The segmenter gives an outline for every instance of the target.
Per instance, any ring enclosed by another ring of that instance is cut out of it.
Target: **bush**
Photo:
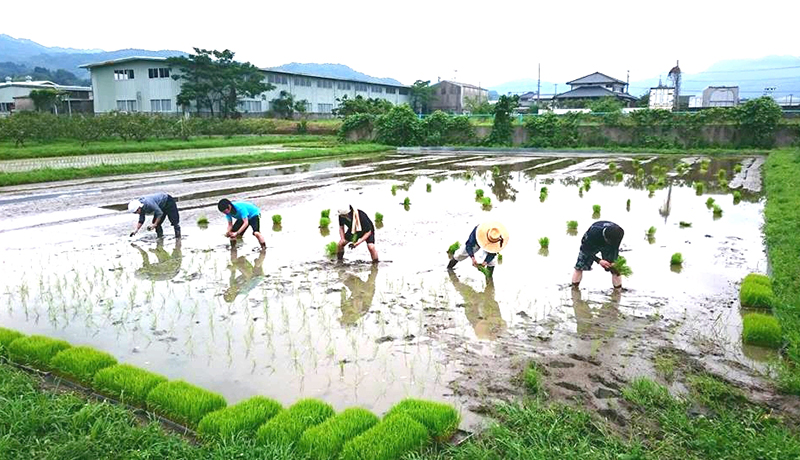
[[[160,414],[173,421],[192,427],[196,426],[205,415],[225,407],[227,403],[222,396],[190,384],[184,381],[179,380],[161,383],[150,391],[146,398],[147,409]]]
[[[421,145],[423,130],[421,122],[417,116],[408,105],[395,106],[387,113],[378,117],[375,123],[375,130],[377,142],[384,144],[396,146],[406,146]]]
[[[214,439],[227,439],[241,434],[249,437],[255,434],[259,427],[272,418],[282,410],[281,404],[272,399],[261,396],[256,396],[237,404],[211,413],[202,418],[197,429],[198,433],[205,438]]]
[[[385,416],[384,420],[362,434],[346,443],[343,448],[339,460],[393,460],[401,458],[404,454],[422,447],[430,440],[426,427],[405,413],[400,413],[392,417]]]
[[[7,349],[11,343],[15,340],[20,338],[25,337],[25,335],[17,331],[0,327],[0,347]]]
[[[460,417],[457,411],[451,406],[446,404],[409,398],[401,401],[391,408],[389,412],[385,415],[384,420],[388,419],[399,414],[406,414],[426,427],[431,436],[438,441],[446,441],[453,435],[458,428],[460,421]]]
[[[354,136],[369,137],[373,132],[376,119],[376,115],[369,113],[358,113],[346,117],[338,131],[338,138],[343,141],[347,140],[351,136],[351,132]]]
[[[60,352],[54,356],[50,363],[51,367],[60,373],[73,378],[82,383],[91,384],[96,373],[100,370],[117,364],[117,360],[110,354],[96,350],[90,347],[82,346],[68,348]]]
[[[779,105],[770,97],[765,96],[756,99],[752,99],[748,101],[736,108],[737,121],[740,131],[740,146],[762,148],[770,148],[774,145],[775,139],[775,132],[782,120],[783,114]]]
[[[683,262],[682,254],[680,253],[675,253],[671,256],[670,263],[672,265],[681,265]]]
[[[742,282],[740,288],[740,305],[747,308],[759,308],[772,309],[776,301],[771,285],[771,281],[767,276],[753,273],[746,276]]]
[[[285,446],[297,442],[306,430],[323,422],[335,414],[331,405],[316,399],[302,399],[287,409],[281,412],[257,430],[257,441],[262,444],[276,444]]]
[[[321,217],[319,223],[319,227],[322,228],[328,227],[330,224],[330,218],[326,217]]]
[[[379,418],[368,410],[362,408],[354,407],[345,410],[322,423],[305,431],[298,444],[298,449],[312,460],[321,460],[334,459],[341,450],[345,443],[373,427],[379,422]]]
[[[743,324],[742,338],[744,343],[778,349],[782,343],[782,332],[781,327],[777,319],[773,316],[757,313],[750,313],[743,316],[742,320]]]
[[[448,247],[447,253],[452,257],[457,250],[461,247],[461,245],[459,241],[457,241],[452,244]]]
[[[276,214],[272,216],[272,219],[273,225],[278,226],[280,226],[282,222],[282,216],[277,214]]]
[[[143,407],[146,406],[146,399],[151,390],[160,384],[167,382],[166,378],[160,375],[126,364],[118,364],[98,371],[95,375],[93,381],[93,387],[102,393],[116,398],[125,403]]]
[[[50,363],[53,357],[60,352],[71,347],[68,342],[38,335],[19,338],[10,343],[8,347],[8,355],[12,361],[39,367],[46,369],[50,369]]]

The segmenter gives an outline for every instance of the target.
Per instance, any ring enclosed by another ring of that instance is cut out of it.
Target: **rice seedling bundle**
[[[460,242],[458,241],[457,241],[450,245],[447,251],[448,254],[452,256],[461,246]]]
[[[691,227],[693,225],[689,222],[681,221],[680,220],[679,225],[682,229],[683,228]]]
[[[68,348],[60,352],[53,357],[50,363],[51,367],[63,375],[73,378],[82,383],[91,384],[95,375],[99,370],[110,367],[117,364],[117,360],[108,353],[102,352],[86,346]]]
[[[409,206],[411,204],[410,199],[409,197],[406,197],[403,202],[404,207],[405,206]]]
[[[672,255],[670,260],[670,264],[673,265],[681,265],[683,262],[682,254],[678,252]]]
[[[781,327],[777,319],[773,316],[759,313],[749,313],[742,317],[743,326],[742,337],[744,343],[772,348],[779,348],[782,344],[782,332]]]
[[[741,193],[739,190],[735,190],[733,193],[733,199],[735,203],[741,201]]]
[[[610,171],[612,171],[613,172],[616,168],[616,164],[613,162],[609,162],[608,166]]]
[[[356,406],[345,410],[322,423],[305,431],[298,444],[298,449],[312,460],[323,460],[334,459],[342,449],[346,442],[360,435],[379,423],[379,418],[368,410]]]
[[[396,195],[397,190],[397,186],[396,185],[392,185],[391,190],[391,192],[393,196]]]
[[[437,441],[446,441],[453,435],[458,428],[460,421],[460,417],[457,411],[451,406],[447,404],[409,398],[403,400],[392,407],[383,419],[388,419],[399,414],[406,414],[426,427],[430,435]]]
[[[619,256],[613,265],[614,270],[621,276],[628,277],[633,274],[632,269],[628,266],[627,261],[625,257]]]
[[[482,189],[476,189],[475,192],[475,196],[477,200],[481,199],[484,195],[484,190]]]
[[[742,166],[741,164],[738,164],[734,165],[734,172],[737,173],[741,172],[742,170]]]
[[[257,430],[257,439],[260,444],[275,444],[285,446],[297,442],[306,430],[323,422],[335,414],[334,408],[323,401],[308,398],[300,400],[287,409],[281,412]]]
[[[702,182],[695,182],[694,185],[695,191],[697,195],[701,195],[704,193],[705,189],[705,184]]]
[[[615,175],[615,180],[618,182],[622,181],[624,177],[624,176],[622,171],[617,171]]]
[[[574,220],[569,220],[571,221],[567,221],[567,228],[571,230],[577,230],[578,226],[578,222]]]
[[[379,212],[376,212],[375,215],[375,222],[376,224],[380,223],[384,223],[383,222],[384,215]]]
[[[102,393],[116,398],[125,403],[145,407],[147,396],[153,388],[168,381],[165,377],[127,364],[118,364],[98,371],[95,375],[93,381],[93,387]]]
[[[776,301],[772,286],[771,281],[766,275],[756,274],[749,274],[743,280],[740,287],[740,302],[743,307],[752,308],[761,308],[770,309],[775,305]]]
[[[321,211],[321,217],[326,218],[330,218],[330,209],[326,209]]]
[[[205,226],[209,224],[209,221],[207,216],[203,215],[200,215],[197,220],[197,224],[200,226]]]
[[[237,404],[208,414],[200,422],[197,430],[200,435],[209,439],[224,439],[243,434],[249,437],[255,434],[259,427],[271,419],[282,410],[281,404],[274,400],[263,396],[256,396]]]
[[[648,192],[652,195],[655,192],[657,188],[656,184],[649,184],[647,188]]]
[[[715,199],[711,197],[709,197],[706,201],[705,203],[708,208],[712,208],[715,203]]]
[[[596,204],[592,207],[594,215],[595,214],[600,214],[601,210],[601,206],[597,204]]]
[[[319,227],[322,228],[328,227],[330,224],[330,218],[326,217],[321,217],[319,223]]]
[[[20,338],[25,337],[25,335],[17,331],[5,328],[0,327],[0,345],[7,349],[10,344],[15,340]]]
[[[654,226],[651,226],[647,231],[647,235],[650,236],[656,235],[655,234],[657,230]]]
[[[277,214],[276,214],[272,216],[272,219],[273,225],[281,225],[282,221],[282,216]]]
[[[721,181],[726,179],[727,172],[723,169],[720,169],[718,172],[718,179]]]
[[[207,414],[223,408],[227,405],[226,400],[220,395],[190,384],[184,381],[179,380],[161,383],[151,390],[146,399],[148,410],[158,413],[173,421],[185,424],[190,427],[195,427],[202,419]]]
[[[626,209],[630,211],[631,201],[630,199],[627,199],[626,204]]]
[[[32,365],[46,369],[50,369],[50,362],[55,355],[61,351],[72,347],[68,342],[38,335],[30,336],[19,338],[11,342],[8,347],[8,355],[12,361]]]
[[[428,183],[427,185],[426,183],[426,192],[431,192],[432,190],[432,184]]]
[[[483,207],[491,207],[492,203],[491,198],[489,197],[483,196],[485,197],[481,198],[481,203]]]
[[[545,249],[549,247],[549,238],[547,237],[542,237],[538,239],[540,246],[543,249]]]
[[[716,216],[720,216],[723,214],[723,210],[722,209],[719,205],[715,204],[714,204],[712,208],[713,208],[713,215]]]
[[[327,244],[326,243],[325,250],[326,254],[331,257],[336,256],[338,252],[338,244],[336,241],[332,241]]]

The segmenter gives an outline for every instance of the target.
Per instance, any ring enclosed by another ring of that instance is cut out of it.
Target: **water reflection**
[[[449,277],[455,288],[463,298],[466,317],[472,326],[477,337],[481,339],[492,340],[496,339],[506,328],[506,323],[502,318],[500,308],[498,303],[495,299],[495,289],[493,280],[489,278],[483,292],[478,292],[468,285],[460,281],[455,273],[450,270]]]
[[[344,285],[350,293],[349,298],[344,289],[341,292],[341,307],[342,315],[339,322],[344,325],[350,325],[354,324],[369,311],[374,297],[376,286],[375,286],[378,270],[377,264],[373,264],[366,282],[359,277],[349,273],[339,272]]]
[[[263,263],[266,255],[266,251],[260,251],[258,255],[251,264],[245,256],[238,256],[235,246],[231,251],[230,255],[231,259],[231,265],[229,266],[230,274],[229,286],[224,292],[223,297],[226,302],[232,303],[239,294],[246,294],[259,284],[264,276],[263,267]]]
[[[510,174],[507,172],[500,172],[496,170],[492,174],[492,178],[491,189],[497,200],[497,201],[501,202],[506,200],[515,201],[516,199],[517,190],[512,187],[510,181]]]
[[[157,262],[150,263],[149,257],[149,253],[137,245],[132,242],[131,246],[138,250],[142,258],[143,266],[135,271],[135,277],[142,279],[146,279],[152,281],[165,281],[174,278],[180,271],[182,261],[181,242],[180,238],[175,240],[175,246],[172,252],[168,253],[164,248],[164,243],[163,239],[159,239],[155,248],[149,251],[156,256]]]
[[[593,312],[587,301],[583,300],[581,290],[577,287],[572,287],[572,304],[576,321],[577,333],[582,336],[587,335],[593,337],[601,337],[613,333],[613,325],[619,317],[619,306],[621,298],[621,290],[617,289],[613,290],[608,302],[605,302],[601,308],[597,311]]]

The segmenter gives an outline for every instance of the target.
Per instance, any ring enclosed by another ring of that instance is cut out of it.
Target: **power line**
[[[800,69],[800,66],[788,66],[786,67],[765,68],[751,69],[725,70],[713,71],[706,71],[698,72],[698,74],[713,73],[723,73],[746,72],[754,72],[774,70]]]

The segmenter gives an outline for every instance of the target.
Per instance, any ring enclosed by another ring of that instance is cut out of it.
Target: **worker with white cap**
[[[134,231],[130,233],[131,238],[137,233],[144,223],[147,215],[153,214],[153,219],[151,224],[147,226],[148,230],[156,230],[157,237],[163,237],[163,230],[162,225],[165,218],[169,219],[171,225],[173,226],[176,238],[181,238],[178,209],[174,198],[165,193],[161,192],[155,194],[143,196],[128,203],[128,212],[139,214],[139,219]]]
[[[345,246],[349,243],[349,247],[353,249],[366,241],[373,264],[379,261],[378,254],[375,244],[375,228],[371,220],[364,211],[357,209],[350,205],[346,205],[345,207],[338,209],[340,239],[337,249],[337,256],[338,260],[342,260],[344,255]]]
[[[485,267],[488,271],[488,276],[492,276],[495,267],[497,263],[496,255],[509,244],[509,234],[507,230],[501,223],[495,221],[493,222],[485,222],[475,227],[469,236],[465,244],[456,251],[447,266],[448,270],[453,270],[456,264],[460,261],[470,258],[474,267]]]

